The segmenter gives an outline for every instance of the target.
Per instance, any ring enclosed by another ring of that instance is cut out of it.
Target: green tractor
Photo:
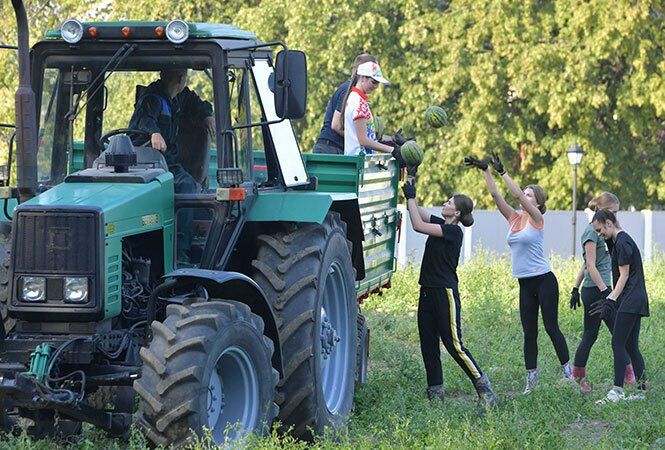
[[[275,418],[296,437],[309,439],[327,429],[343,428],[353,407],[354,388],[366,379],[369,331],[358,307],[364,297],[390,285],[399,217],[396,207],[399,170],[389,155],[336,156],[301,153],[291,120],[305,115],[307,83],[305,55],[278,42],[262,43],[253,34],[229,25],[174,22],[81,23],[71,18],[28,51],[28,26],[22,0],[12,0],[18,22],[20,85],[16,95],[15,187],[0,187],[5,209],[0,227],[0,304],[3,322],[0,344],[0,425],[7,430],[16,429],[19,418],[27,419],[34,437],[74,434],[87,421],[115,436],[124,436],[134,422],[154,444],[178,445],[208,429],[217,443],[268,430]],[[134,145],[143,131],[127,129],[140,90],[164,69],[188,69],[189,87],[211,102],[216,126],[214,136],[186,116],[180,124],[181,164],[197,182],[198,193],[178,193],[163,155],[146,144]],[[178,252],[183,239],[188,241],[187,254]],[[12,157],[4,171],[11,174]]]

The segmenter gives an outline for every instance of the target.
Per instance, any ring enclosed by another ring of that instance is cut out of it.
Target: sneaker
[[[571,365],[568,363],[563,364],[565,365],[561,365],[561,368],[564,382],[576,383],[573,373],[573,369]]]
[[[628,364],[626,367],[625,371],[624,380],[624,385],[635,384],[637,383],[634,371],[632,364]]]
[[[525,388],[523,392],[524,395],[528,395],[537,387],[539,376],[539,369],[534,369],[532,370],[528,370],[526,376],[526,383]]]
[[[626,396],[624,390],[621,388],[617,388],[615,387],[610,390],[605,398],[600,400],[596,401],[597,404],[616,403],[624,401],[642,400],[645,398],[644,394],[639,394]]]
[[[493,390],[487,374],[483,372],[483,375],[479,378],[474,381],[474,385],[476,390],[479,397],[479,406],[484,409],[488,409],[494,407],[497,402],[497,397]]]
[[[592,390],[587,381],[586,374],[586,367],[581,367],[573,366],[572,372],[574,380],[580,387],[584,393],[591,393]]]
[[[443,385],[434,385],[436,386],[431,386],[427,387],[426,392],[427,396],[430,401],[436,398],[438,398],[443,404],[445,397],[445,391],[443,387]]]

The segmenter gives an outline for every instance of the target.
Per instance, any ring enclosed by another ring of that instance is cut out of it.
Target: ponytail
[[[354,72],[350,80],[349,88],[348,88],[343,100],[342,104],[342,108],[340,112],[342,120],[341,119],[342,128],[344,128],[345,120],[345,113],[347,101],[352,89],[356,84],[357,83],[360,76],[356,73]]]

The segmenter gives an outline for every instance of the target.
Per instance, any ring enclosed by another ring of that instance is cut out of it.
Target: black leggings
[[[612,343],[612,347],[614,358],[614,385],[622,387],[624,384],[625,371],[627,363],[632,362],[636,379],[639,387],[644,388],[646,377],[644,360],[639,348],[639,335],[641,323],[641,315],[630,313],[619,312],[616,316],[613,330]]]
[[[443,376],[440,355],[439,338],[442,341],[447,351],[472,381],[482,376],[482,372],[470,353],[462,344],[461,327],[461,309],[459,293],[457,289],[443,288],[421,287],[418,308],[418,326],[421,350],[426,372],[428,386],[435,386],[443,384]]]
[[[545,329],[553,344],[559,360],[562,365],[569,361],[569,352],[565,338],[559,328],[558,321],[558,312],[559,292],[557,279],[551,271],[540,276],[518,279],[520,287],[520,315],[524,336],[524,354],[526,370],[531,370],[537,368],[538,347],[537,343],[538,331],[538,309],[542,309],[542,316]]]
[[[601,292],[599,288],[595,287],[583,287],[581,291],[581,297],[584,309],[584,332],[580,343],[575,354],[574,365],[578,367],[586,367],[591,349],[597,339],[602,319],[597,315],[593,316],[589,314],[590,305],[601,299]],[[614,327],[614,317],[604,321],[611,334]]]

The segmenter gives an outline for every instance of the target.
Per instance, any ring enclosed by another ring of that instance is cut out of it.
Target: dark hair
[[[614,213],[607,209],[602,209],[597,211],[596,211],[592,219],[592,222],[597,222],[603,224],[609,219],[614,225],[618,225],[617,219]]]
[[[524,189],[531,189],[533,192],[538,205],[538,209],[540,210],[541,214],[545,213],[547,209],[546,207],[547,195],[545,191],[541,186],[537,185],[527,185]]]
[[[460,216],[459,221],[463,226],[468,227],[474,223],[474,219],[472,214],[473,208],[473,203],[471,199],[467,196],[463,194],[453,194],[453,200],[456,209],[460,212]]]
[[[340,112],[342,118],[341,123],[343,129],[345,121],[344,117],[346,106],[347,101],[352,89],[357,83],[359,77],[356,72],[357,72],[358,66],[366,62],[378,63],[377,59],[369,53],[364,52],[357,55],[354,61],[351,77],[349,80],[350,83],[342,102],[342,108]]]
[[[187,75],[188,69],[167,69],[160,71],[160,77],[164,82],[169,83],[172,81],[179,79],[183,75]]]

